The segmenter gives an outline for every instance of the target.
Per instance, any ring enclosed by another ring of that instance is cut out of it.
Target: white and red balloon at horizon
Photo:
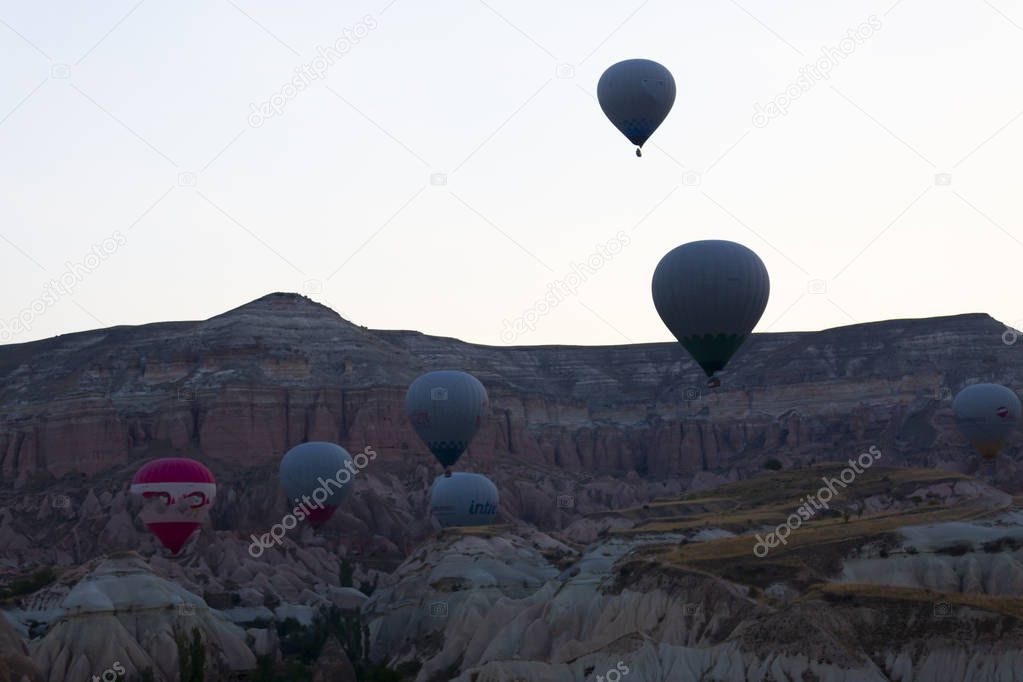
[[[140,468],[134,477],[129,492],[143,497],[144,505],[140,517],[147,527],[173,556],[178,554],[194,533],[208,518],[208,513],[215,500],[216,484],[213,474],[202,463],[186,458],[164,458],[149,462]]]

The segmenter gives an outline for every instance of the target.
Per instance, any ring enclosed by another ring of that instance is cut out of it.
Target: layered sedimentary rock
[[[394,456],[422,451],[402,412],[403,389],[419,372],[440,367],[461,367],[481,377],[491,394],[494,408],[470,456],[481,463],[508,454],[575,472],[597,469],[673,474],[728,467],[737,453],[801,450],[810,445],[853,446],[857,441],[900,438],[909,457],[922,455],[950,426],[946,399],[963,384],[980,379],[1014,382],[1020,350],[1001,341],[1003,326],[984,315],[873,323],[817,332],[755,335],[729,368],[722,388],[706,390],[695,366],[675,343],[608,347],[484,347],[410,332],[366,330],[346,321],[330,310],[298,295],[274,294],[204,322],[156,324],[68,335],[33,343],[0,347],[0,394],[4,407],[0,446],[0,469],[7,480],[44,470],[58,477],[69,472],[96,473],[156,450],[195,450],[220,461],[256,464],[275,460],[288,445],[304,439],[340,439],[353,445],[367,443]],[[959,451],[961,440],[947,437],[940,444]]]
[[[815,332],[754,335],[729,366],[720,389],[707,390],[701,370],[673,343],[594,347],[488,347],[406,331],[373,331],[354,325],[327,308],[295,294],[273,294],[208,320],[110,328],[0,348],[0,549],[39,547],[45,530],[49,545],[81,560],[132,541],[129,502],[120,498],[132,473],[149,457],[177,455],[197,457],[213,469],[223,487],[213,514],[215,528],[251,533],[277,521],[285,509],[274,472],[282,452],[305,439],[335,440],[354,452],[370,446],[380,455],[358,481],[364,494],[352,496],[339,517],[366,543],[381,535],[400,549],[414,544],[430,531],[423,514],[425,492],[438,469],[410,427],[402,409],[405,388],[421,371],[461,368],[481,378],[491,397],[491,412],[460,466],[488,474],[502,491],[502,519],[530,522],[548,530],[565,526],[583,513],[615,508],[675,494],[703,480],[737,480],[759,470],[768,457],[788,464],[846,458],[876,444],[893,464],[972,470],[978,462],[954,427],[949,400],[959,387],[978,380],[1017,385],[1022,350],[1002,342],[1003,325],[983,314],[866,324]],[[997,483],[1012,491],[1023,487],[1017,434],[998,463]],[[61,497],[40,499],[43,488]],[[90,548],[94,532],[105,540]],[[32,529],[24,514],[42,522]]]

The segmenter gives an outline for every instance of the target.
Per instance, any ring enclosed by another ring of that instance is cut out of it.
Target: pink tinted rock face
[[[1002,325],[984,315],[893,321],[808,333],[756,334],[737,354],[718,389],[708,389],[702,373],[677,344],[642,344],[614,347],[487,347],[405,331],[369,331],[345,320],[329,309],[295,294],[273,294],[203,322],[164,323],[73,334],[35,343],[0,347],[0,490],[45,474],[123,475],[154,456],[191,456],[231,470],[261,467],[270,472],[287,449],[306,440],[338,441],[354,454],[369,445],[379,454],[374,471],[392,483],[418,476],[416,486],[426,486],[439,471],[407,421],[403,405],[406,386],[423,371],[453,367],[471,372],[487,386],[492,408],[459,467],[491,474],[503,493],[502,510],[557,525],[567,521],[554,500],[568,489],[591,511],[611,502],[602,492],[586,488],[595,476],[620,481],[637,500],[702,472],[742,476],[757,472],[769,456],[786,462],[848,458],[875,444],[887,453],[887,463],[930,466],[935,455],[969,470],[975,459],[956,431],[948,400],[940,397],[978,379],[1017,385],[1023,345],[1008,347],[1001,342]],[[423,517],[417,502],[400,490],[380,490],[380,497],[400,510],[386,515],[368,501],[352,502],[362,524],[393,539],[409,515]],[[999,485],[1019,489],[1023,475],[1015,463],[1020,439],[1014,434],[1001,467]],[[244,494],[238,499],[242,509],[268,508],[268,502]],[[540,505],[515,482],[544,492],[548,500]],[[274,480],[267,479],[260,495],[278,496]],[[631,470],[641,474],[638,484],[622,481]],[[226,473],[225,484],[240,482]]]

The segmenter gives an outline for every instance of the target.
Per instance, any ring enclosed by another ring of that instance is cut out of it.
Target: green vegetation
[[[346,559],[342,559],[340,567],[340,573],[339,577],[340,585],[344,587],[353,587],[353,568],[351,563]]]
[[[332,605],[328,610],[318,613],[310,627],[303,627],[297,620],[290,618],[276,624],[283,663],[277,667],[269,657],[260,659],[254,679],[258,682],[281,682],[311,678],[314,665],[328,639],[333,636],[338,640],[352,664],[360,682],[403,682],[413,679],[421,666],[417,663],[406,663],[395,669],[371,662],[368,657],[369,651],[369,631],[360,614],[347,614]]]
[[[187,636],[178,636],[177,645],[179,657],[179,682],[205,682],[205,665],[206,655],[205,646],[202,640],[200,631],[196,628],[192,630],[191,642]]]
[[[804,595],[804,599],[822,598],[828,601],[843,601],[867,607],[881,601],[883,608],[890,608],[892,604],[898,602],[919,604],[924,609],[931,610],[935,602],[943,602],[958,606],[972,607],[1001,614],[1014,619],[1023,618],[1023,598],[1016,597],[964,592],[948,592],[931,590],[922,588],[850,583],[832,583],[815,587]]]
[[[24,577],[20,577],[16,579],[8,586],[4,588],[0,588],[0,600],[6,599],[33,593],[54,582],[57,578],[56,574],[51,568],[47,567],[39,570],[32,574]]]

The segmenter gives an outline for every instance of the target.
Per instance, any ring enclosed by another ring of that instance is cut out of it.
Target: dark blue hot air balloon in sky
[[[656,62],[644,59],[631,59],[614,64],[605,71],[598,82],[597,95],[601,108],[614,125],[637,147],[636,156],[642,156],[641,148],[670,112],[676,96],[676,86],[671,73],[663,66]]]
[[[439,462],[446,468],[452,466],[468,447],[476,433],[489,406],[488,396],[482,384],[472,375],[459,371],[444,370],[427,373],[416,379],[408,389],[405,402],[406,413],[416,432]]]
[[[723,368],[750,334],[762,316],[769,298],[770,282],[766,266],[752,250],[735,242],[720,240],[702,240],[678,246],[663,257],[656,267],[652,281],[652,294],[655,307],[663,322],[704,371],[713,387],[721,383],[712,375]]]

